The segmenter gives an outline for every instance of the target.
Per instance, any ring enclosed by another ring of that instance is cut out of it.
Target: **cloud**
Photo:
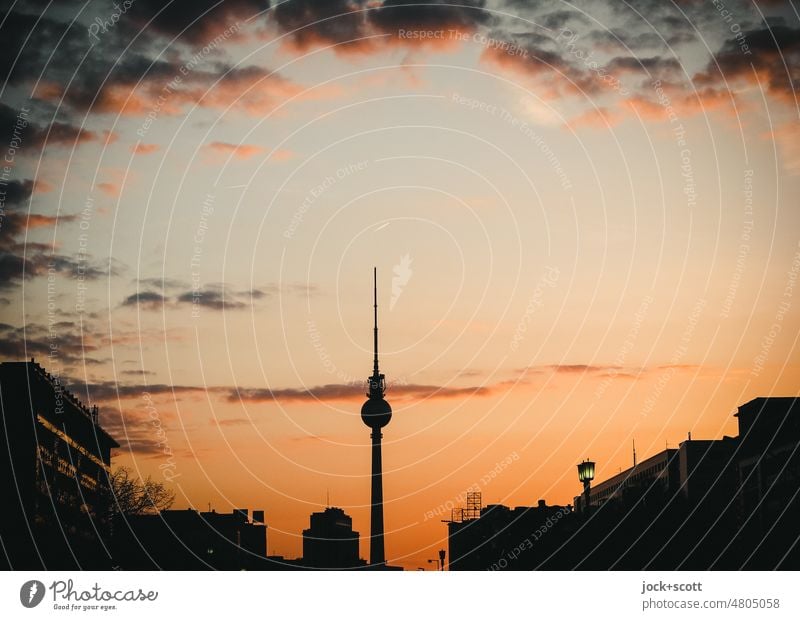
[[[230,24],[239,22],[243,31],[246,19],[267,6],[265,2],[241,0],[226,2],[175,0],[166,4],[152,0],[137,0],[113,28],[93,39],[82,21],[62,22],[51,16],[28,15],[17,10],[0,14],[0,70],[12,86],[35,85],[34,104],[40,108],[58,109],[60,114],[88,112],[145,116],[156,110],[158,115],[178,115],[188,106],[225,109],[232,105],[254,115],[266,113],[301,90],[299,86],[261,66],[234,66],[225,62],[225,47],[241,33],[238,26],[230,31]],[[48,142],[65,143],[99,138],[96,133],[78,129],[60,119],[54,119],[34,140],[40,143],[49,132]],[[164,38],[179,35],[178,43],[171,46],[169,56],[155,58],[153,53],[165,44]],[[327,89],[319,87],[309,96],[320,97]],[[82,59],[79,72],[75,70],[75,59]],[[232,36],[217,34],[227,28]],[[216,36],[206,44],[207,36]],[[266,23],[266,18],[252,23]]]
[[[165,304],[173,307],[183,304],[188,304],[216,311],[241,309],[250,307],[257,301],[266,300],[278,295],[289,295],[304,298],[319,293],[317,285],[294,282],[264,284],[252,289],[240,289],[220,283],[210,283],[198,289],[194,289],[187,283],[181,280],[171,278],[149,277],[133,281],[143,288],[125,297],[119,304],[123,307],[137,306],[149,310],[161,310]]]
[[[370,35],[364,9],[367,4],[365,0],[329,0],[325,2],[319,2],[315,0],[292,0],[288,2],[278,3],[272,11],[272,15],[280,31],[289,35],[288,40],[297,51],[304,51],[314,47],[337,45],[338,52],[373,49],[377,42],[362,39]]]
[[[418,0],[384,0],[381,6],[369,14],[371,22],[378,30],[396,35],[399,29],[416,30],[456,30],[460,32],[473,32],[478,26],[487,25],[492,21],[490,13],[485,10],[486,0],[462,0],[456,4],[445,0],[428,0],[427,2]]]
[[[255,421],[254,419],[250,418],[233,418],[225,419],[211,418],[209,422],[216,425],[220,427],[247,426],[253,426]]]
[[[261,403],[266,402],[295,403],[325,401],[336,401],[359,402],[364,399],[365,386],[358,384],[329,384],[306,388],[282,388],[276,389],[233,386],[204,386],[153,384],[133,384],[114,381],[96,381],[87,385],[80,381],[70,381],[73,390],[92,401],[106,403],[119,400],[142,399],[145,393],[151,396],[167,396],[178,399],[181,395],[215,395],[228,402],[240,402]],[[462,387],[446,387],[420,384],[392,385],[387,392],[387,396],[396,401],[463,398],[473,396],[487,396],[508,385],[507,381],[495,385]]]
[[[134,370],[130,370],[124,370],[120,371],[120,374],[124,375],[140,377],[151,376],[155,376],[156,372],[142,369],[138,369]]]
[[[162,449],[154,438],[152,422],[146,412],[130,410],[125,413],[116,408],[105,406],[100,409],[99,418],[100,426],[119,443],[122,451],[140,454],[145,456],[149,455],[164,454]]]
[[[537,41],[542,38],[538,36],[509,37],[499,32],[490,35],[495,44],[485,47],[480,56],[481,62],[489,64],[496,68],[507,70],[535,81],[537,95],[546,100],[558,100],[566,96],[586,96],[610,89],[586,68],[582,70],[568,61],[565,50],[552,51]],[[509,53],[509,50],[519,50],[519,52]]]
[[[214,387],[210,387],[158,384],[149,384],[143,383],[135,384],[123,383],[115,381],[94,381],[88,384],[74,379],[69,384],[76,393],[86,396],[88,400],[104,403],[120,400],[141,399],[145,398],[145,394],[152,396],[168,395],[174,397],[187,394],[202,394],[217,391]]]
[[[177,296],[176,301],[182,303],[214,310],[229,310],[242,309],[247,307],[247,303],[238,297],[240,295],[233,294],[222,289],[207,288],[198,290],[187,291]]]
[[[269,8],[269,0],[196,0],[172,0],[166,3],[162,0],[135,0],[124,17],[131,20],[133,27],[153,33],[169,39],[177,38],[182,41],[197,45],[207,43],[226,30],[243,23]]]
[[[71,146],[87,142],[99,140],[98,133],[63,122],[53,122],[46,126],[41,125],[31,120],[31,112],[26,113],[21,109],[16,109],[0,102],[0,143],[8,145],[15,141],[19,144],[15,157],[38,157],[38,150],[46,146]],[[36,148],[35,154],[29,151]]]
[[[79,269],[82,276],[88,280],[95,280],[110,273],[97,263],[91,263],[68,256],[51,253],[51,247],[43,244],[29,243],[24,246],[20,244],[12,244],[7,248],[0,248],[0,289],[7,289],[24,278],[31,278],[51,273],[65,273],[73,276],[77,274]]]
[[[230,402],[278,402],[355,401],[364,400],[364,386],[359,384],[326,384],[308,388],[286,388],[280,389],[258,388],[231,388],[225,398]],[[490,386],[457,387],[446,387],[429,385],[411,384],[400,385],[396,384],[390,388],[391,398],[422,400],[453,398],[471,396],[486,396],[493,392]]]
[[[96,187],[105,194],[111,197],[117,197],[120,195],[121,187],[116,183],[108,182],[97,183]]]
[[[235,144],[224,142],[215,141],[208,144],[205,148],[209,151],[231,156],[237,159],[246,160],[265,152],[264,148],[255,145],[247,144]]]
[[[116,263],[110,262],[109,266],[100,265],[85,255],[78,257],[56,254],[53,246],[34,242],[20,242],[19,237],[24,236],[28,229],[56,226],[59,222],[71,222],[77,218],[74,214],[52,216],[32,213],[19,209],[29,201],[36,187],[34,181],[27,180],[12,180],[0,188],[0,192],[6,192],[3,196],[5,209],[2,218],[2,234],[0,234],[0,290],[8,290],[24,278],[30,278],[50,273],[64,273],[77,274],[79,271],[86,281],[120,273],[120,269]]]
[[[775,26],[770,28],[761,28],[743,32],[741,40],[734,37],[728,39],[719,51],[709,62],[705,70],[694,77],[694,82],[700,86],[718,86],[725,82],[730,83],[739,80],[761,87],[794,107],[796,103],[795,85],[800,81],[800,29],[786,26]],[[743,44],[748,46],[749,55],[743,52]]]
[[[626,366],[599,364],[547,364],[514,369],[515,377],[523,377],[527,375],[575,375],[600,377],[639,378],[658,373],[666,369],[672,369],[683,372],[696,372],[701,366],[689,364],[679,364],[655,365],[647,367]]]
[[[145,155],[150,154],[157,152],[161,147],[157,144],[139,143],[130,147],[131,152],[135,154]]]
[[[84,339],[78,324],[68,321],[58,321],[48,325],[32,323],[17,328],[7,324],[0,324],[0,356],[10,359],[23,360],[33,357],[48,358],[48,364],[53,363],[66,366],[77,364],[101,364],[105,361],[86,355],[98,350],[89,337]]]
[[[167,298],[157,293],[145,291],[132,294],[125,298],[121,305],[124,306],[145,306],[151,309],[157,309],[162,307]]]
[[[174,116],[181,114],[188,106],[221,110],[232,108],[254,116],[269,113],[286,100],[301,93],[303,89],[298,85],[276,73],[260,67],[251,66],[237,67],[218,63],[206,71],[198,67],[184,73],[178,60],[174,65],[160,68],[157,72],[141,67],[140,72],[111,80],[98,91],[92,91],[93,85],[89,85],[85,95],[80,89],[65,94],[67,100],[78,110],[90,109],[96,113],[110,113],[131,116],[144,116],[151,114]],[[311,99],[329,96],[336,89],[320,87],[309,92],[306,97]]]
[[[32,180],[22,180],[12,179],[5,184],[0,191],[4,191],[4,203],[8,206],[17,206],[30,199],[34,189],[34,184]]]
[[[37,179],[34,183],[33,191],[35,194],[44,193],[49,193],[54,189],[52,185],[46,181],[41,179]]]
[[[64,47],[60,51],[62,55],[72,54],[65,58],[53,58],[54,63],[73,63],[89,46],[85,27],[77,21],[70,23],[60,22],[38,12],[26,13],[19,11],[1,11],[0,16],[0,71],[9,84],[18,84],[30,79],[37,80],[48,65],[48,58],[53,47],[53,42],[61,40]]]
[[[677,59],[657,56],[644,57],[626,56],[619,56],[613,58],[606,63],[604,69],[610,73],[618,76],[628,74],[645,75],[650,81],[659,79],[663,80],[674,79],[680,76],[682,71],[681,63]]]
[[[279,149],[269,154],[269,159],[279,162],[283,161],[287,161],[296,157],[297,153],[291,150],[287,149]]]
[[[297,51],[305,51],[311,48],[333,46],[336,53],[343,54],[368,53],[394,46],[412,47],[451,46],[458,39],[449,37],[420,39],[405,36],[405,31],[436,30],[470,32],[493,21],[490,13],[485,10],[485,0],[463,0],[457,4],[442,0],[385,0],[378,2],[363,0],[330,0],[324,3],[313,0],[293,0],[275,5],[273,15],[279,30],[289,36],[287,45]]]
[[[40,214],[28,214],[26,223],[28,229],[52,227],[56,225],[60,222],[72,222],[77,219],[77,215],[66,215],[52,216]]]

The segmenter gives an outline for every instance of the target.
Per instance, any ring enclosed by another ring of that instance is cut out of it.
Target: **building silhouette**
[[[385,566],[383,495],[381,440],[383,436],[381,431],[391,420],[392,410],[389,404],[384,398],[386,388],[384,375],[380,373],[378,357],[377,286],[377,270],[374,268],[374,326],[373,330],[374,346],[373,375],[368,379],[369,389],[367,395],[368,399],[361,408],[362,421],[371,429],[372,451],[371,490],[370,553],[369,564],[373,567]]]
[[[560,521],[572,512],[569,506],[547,506],[544,500],[539,500],[535,506],[530,507],[524,506],[511,508],[498,504],[482,506],[480,492],[467,493],[467,508],[454,510],[451,519],[447,521],[449,548],[449,567],[450,571],[471,570],[504,569],[525,551],[539,545],[549,531],[560,526]]]
[[[688,439],[680,443],[677,449],[667,449],[592,487],[590,491],[590,506],[595,508],[611,501],[620,502],[626,505],[634,503],[645,494],[660,493],[668,497],[679,493],[688,502],[708,501],[712,498],[731,498],[735,492],[735,471],[730,465],[740,442],[727,436],[719,440],[698,440]],[[577,511],[582,513],[585,509],[583,496],[576,496],[573,501]]]
[[[244,508],[225,513],[219,513],[215,511],[199,512],[193,509],[165,510],[153,515],[122,515],[118,517],[114,529],[114,561],[116,566],[125,570],[262,570],[267,568],[267,526],[264,522],[264,511],[253,511],[253,518],[249,519],[249,509]]]
[[[1,562],[10,569],[101,569],[110,567],[110,498],[108,474],[112,449],[120,445],[99,425],[97,408],[86,406],[32,358],[30,362],[5,362],[0,365],[0,405],[3,423],[0,427],[0,455],[2,496],[8,500],[0,522]]]
[[[800,569],[800,408],[797,398],[757,398],[737,408],[739,435],[715,440],[685,440],[675,449],[667,449],[591,487],[588,508],[580,495],[574,498],[575,510],[554,521],[552,512],[542,530],[541,519],[528,509],[487,506],[476,516],[469,508],[455,515],[448,524],[451,570],[565,570],[584,569],[733,570]]]
[[[303,530],[303,556],[302,563],[306,568],[321,569],[346,569],[357,568],[365,566],[366,562],[359,558],[359,533],[354,531],[352,527],[352,519],[340,508],[328,507],[322,512],[312,513],[310,517],[310,528]]]

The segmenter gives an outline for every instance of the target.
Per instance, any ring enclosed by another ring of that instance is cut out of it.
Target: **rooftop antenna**
[[[635,446],[635,439],[632,440],[633,448],[633,467],[636,467],[637,465],[637,458]]]

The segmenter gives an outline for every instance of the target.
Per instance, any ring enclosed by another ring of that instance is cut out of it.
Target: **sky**
[[[755,397],[799,394],[800,128],[795,86],[800,58],[800,18],[792,2],[694,1],[577,2],[356,0],[263,2],[130,0],[126,2],[14,2],[0,14],[0,337],[3,360],[36,359],[88,404],[99,405],[102,424],[121,444],[112,461],[164,483],[176,494],[175,508],[266,510],[269,553],[298,557],[310,513],[335,504],[351,515],[368,558],[370,438],[359,416],[372,361],[372,268],[377,266],[381,365],[394,415],[383,439],[386,552],[390,564],[423,568],[446,543],[445,520],[469,489],[481,491],[484,505],[569,504],[580,491],[575,465],[584,458],[596,460],[599,481],[631,465],[633,440],[640,459],[687,439],[737,435],[735,408]]]

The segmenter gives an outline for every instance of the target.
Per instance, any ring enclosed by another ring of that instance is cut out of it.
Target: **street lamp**
[[[439,559],[429,559],[426,561],[430,564],[431,564],[435,562],[437,565],[437,571],[441,570],[440,569],[440,563]]]
[[[588,512],[589,508],[590,494],[590,486],[591,482],[594,478],[595,472],[595,462],[586,459],[577,465],[578,471],[578,477],[580,482],[583,483],[584,489],[584,509]]]

